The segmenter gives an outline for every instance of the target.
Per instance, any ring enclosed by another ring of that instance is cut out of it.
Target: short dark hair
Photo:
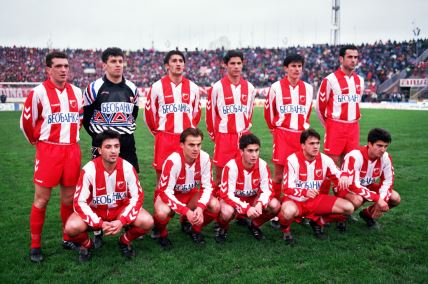
[[[171,56],[176,55],[178,55],[182,57],[184,63],[186,62],[184,54],[181,51],[177,50],[173,50],[169,51],[166,55],[164,59],[164,64],[168,64],[171,57]]]
[[[240,139],[239,140],[239,148],[240,150],[244,150],[248,145],[255,144],[261,146],[261,143],[259,138],[255,135],[251,133],[249,134],[242,135]]]
[[[303,56],[302,56],[298,54],[294,54],[294,53],[287,56],[286,57],[283,62],[283,66],[287,67],[290,64],[295,62],[297,63],[301,63],[303,67],[305,61]]]
[[[186,139],[188,136],[199,137],[203,140],[204,136],[202,131],[198,128],[193,128],[189,127],[182,132],[180,136],[180,143],[185,143]]]
[[[119,139],[119,143],[120,141],[120,135],[118,132],[111,130],[106,130],[100,133],[95,136],[94,143],[96,147],[101,147],[103,142],[108,139]]]
[[[110,47],[106,49],[102,52],[101,58],[104,63],[107,63],[109,57],[111,56],[115,57],[120,56],[123,58],[124,58],[124,54],[122,50],[120,48],[116,47]]]
[[[321,140],[320,138],[320,134],[314,129],[313,128],[309,128],[309,129],[303,131],[300,136],[300,144],[305,144],[305,142],[309,139],[307,138],[313,137],[318,138],[316,139]]]
[[[229,49],[223,58],[223,61],[226,65],[230,60],[230,59],[234,57],[238,57],[241,58],[242,61],[244,61],[244,57],[242,52],[235,50],[230,50]]]
[[[68,57],[66,53],[62,52],[55,51],[47,54],[45,60],[47,68],[48,67],[52,67],[54,57],[55,58],[59,58],[68,59]]]
[[[341,47],[339,51],[339,56],[344,57],[346,53],[346,50],[357,50],[358,52],[358,48],[354,45],[345,45]]]
[[[381,128],[374,128],[370,130],[368,134],[367,141],[372,144],[376,142],[377,141],[381,141],[390,144],[392,140],[390,133],[386,130]]]

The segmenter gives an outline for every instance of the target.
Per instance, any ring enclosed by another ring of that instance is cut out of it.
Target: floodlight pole
[[[330,38],[330,42],[331,44],[336,45],[340,43],[340,0],[332,0],[332,9]]]

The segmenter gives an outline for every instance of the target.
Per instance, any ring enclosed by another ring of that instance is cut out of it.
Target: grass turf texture
[[[428,234],[426,202],[428,198],[426,185],[428,168],[426,146],[428,142],[427,130],[428,112],[414,111],[364,110],[361,125],[361,143],[365,142],[368,129],[375,127],[384,127],[392,133],[393,142],[389,149],[395,164],[395,188],[401,195],[402,203],[380,219],[382,230],[369,230],[362,221],[349,225],[346,234],[339,234],[332,225],[326,229],[329,239],[321,242],[313,237],[310,228],[295,224],[291,227],[298,244],[292,247],[286,247],[281,238],[283,234],[270,228],[268,224],[262,227],[267,239],[261,242],[255,240],[246,229],[232,224],[227,242],[221,245],[215,243],[211,224],[203,230],[206,237],[205,247],[196,247],[188,236],[183,235],[180,230],[177,216],[169,224],[170,237],[174,245],[173,250],[165,252],[147,235],[144,240],[134,240],[134,246],[137,250],[137,257],[131,262],[124,260],[117,247],[117,237],[105,237],[106,244],[102,249],[93,253],[92,261],[86,264],[78,264],[76,252],[64,251],[60,245],[62,240],[58,189],[53,190],[43,231],[42,245],[46,260],[40,264],[31,264],[28,257],[29,247],[29,215],[34,193],[32,181],[34,153],[34,148],[28,144],[19,129],[19,112],[0,112],[0,145],[2,152],[0,167],[1,190],[0,209],[1,216],[0,283],[50,282],[77,283],[107,282],[180,283],[214,282],[218,283],[275,282],[309,283],[313,282],[392,283],[428,283]],[[151,166],[153,151],[153,138],[142,121],[141,111],[136,134],[137,148],[141,170],[140,177],[145,193],[144,207],[152,212],[153,191],[155,183],[155,173]],[[271,136],[265,125],[262,108],[255,109],[253,131],[262,139],[262,159],[270,161],[272,145]],[[81,129],[83,164],[89,160],[89,136]],[[206,134],[202,148],[212,155],[213,145]],[[312,126],[323,133],[315,113],[312,116]],[[205,126],[202,119],[201,126],[205,133]]]

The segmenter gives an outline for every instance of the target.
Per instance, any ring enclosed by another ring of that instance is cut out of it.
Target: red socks
[[[128,245],[132,242],[131,241],[147,233],[147,230],[145,230],[141,228],[133,226],[133,227],[123,234],[122,235],[120,238],[120,242],[121,242],[124,244]]]
[[[30,222],[31,244],[31,248],[40,248],[41,246],[41,236],[44,222],[45,218],[46,208],[42,208],[42,209],[37,207],[33,204],[31,209],[30,218]]]

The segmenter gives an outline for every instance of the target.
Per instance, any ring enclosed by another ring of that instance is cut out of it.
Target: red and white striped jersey
[[[350,190],[370,201],[377,201],[381,198],[388,201],[392,192],[394,181],[394,170],[391,157],[386,151],[380,158],[373,161],[368,158],[368,146],[362,146],[360,149],[351,151],[345,156],[343,165],[342,166],[342,170],[348,173],[349,176],[352,177],[352,183],[350,187]],[[379,194],[369,190],[370,186],[376,184],[380,184]]]
[[[324,78],[319,89],[316,102],[316,108],[317,114],[322,124],[325,125],[325,119],[333,119],[348,122],[356,121],[360,119],[360,112],[359,105],[364,89],[364,79],[360,76],[353,72],[351,76],[347,76],[340,68],[338,70]]]
[[[79,130],[81,125],[81,121],[83,117],[83,102],[82,93],[80,89],[73,85],[66,83],[64,90],[59,89],[49,80],[46,81],[34,88],[30,93],[25,101],[20,121],[20,127],[28,141],[33,145],[38,141],[44,141],[54,143],[72,144],[79,142]]]
[[[296,131],[302,131],[310,127],[310,121],[309,121],[312,108],[313,93],[313,89],[311,85],[300,80],[298,82],[296,86],[290,85],[288,78],[286,77],[281,80],[276,82],[271,86],[265,104],[264,116],[267,124],[270,129],[278,127]]]
[[[145,119],[150,131],[154,134],[158,131],[179,134],[189,127],[197,128],[201,115],[201,108],[199,92],[199,88],[196,84],[184,77],[180,84],[176,85],[170,80],[169,76],[165,76],[153,84],[147,96],[147,101],[145,107]]]
[[[116,168],[112,173],[108,173],[104,168],[102,161],[102,157],[98,157],[89,162],[83,167],[76,189],[74,197],[74,210],[88,225],[94,228],[101,228],[103,221],[91,208],[108,211],[110,209],[124,207],[119,219],[124,225],[134,222],[142,205],[144,197],[144,193],[139,181],[137,173],[131,164],[122,158],[118,158]]]
[[[322,183],[327,177],[329,179],[337,186],[340,176],[347,176],[339,170],[332,159],[323,153],[318,154],[314,161],[307,161],[302,150],[291,155],[287,159],[287,163],[284,168],[283,187],[284,194],[296,201],[305,201],[309,199],[306,196],[307,191],[311,189],[315,190],[319,190]]]
[[[226,75],[224,78],[214,84],[213,87],[208,90],[208,97],[206,109],[206,118],[207,130],[211,138],[214,139],[216,132],[225,133],[239,133],[248,131],[251,127],[252,123],[251,123],[253,111],[255,95],[255,90],[253,85],[247,81],[241,78],[239,85],[233,85]]]
[[[213,188],[212,185],[211,163],[209,155],[205,152],[201,150],[198,157],[192,165],[186,163],[182,151],[172,153],[166,160],[163,165],[161,177],[160,177],[157,190],[163,202],[169,205],[171,209],[180,214],[185,215],[189,209],[186,205],[177,199],[176,195],[188,194],[199,186],[202,193],[198,201],[198,207],[205,209],[211,197]]]
[[[255,166],[250,170],[246,170],[243,165],[241,156],[231,160],[225,165],[222,173],[221,190],[220,196],[225,202],[233,207],[241,214],[246,214],[248,210],[252,205],[247,202],[249,198],[257,197],[257,202],[260,202],[265,209],[273,196],[272,187],[272,182],[269,167],[265,161],[261,159],[259,159]]]

